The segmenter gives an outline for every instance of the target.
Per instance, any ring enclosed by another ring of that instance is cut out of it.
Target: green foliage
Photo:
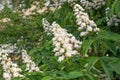
[[[108,76],[109,80],[113,80],[113,78],[116,74],[120,75],[120,70],[118,68],[120,65],[120,59],[119,58],[111,57],[102,57],[101,59],[101,63],[103,67],[103,68]],[[113,75],[113,71],[117,73],[115,73]]]

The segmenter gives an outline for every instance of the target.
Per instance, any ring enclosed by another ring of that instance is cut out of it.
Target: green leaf
[[[49,76],[46,76],[41,79],[42,80],[51,80],[53,78]]]
[[[107,50],[108,50],[104,44],[101,44],[101,52],[103,56],[106,54]]]
[[[115,0],[112,6],[112,10],[111,8],[112,12],[113,12],[117,14],[120,12],[120,0]],[[119,15],[118,14],[118,16],[119,16]]]
[[[108,76],[109,79],[112,80],[113,80],[113,71],[120,75],[120,69],[119,71],[120,63],[120,59],[115,57],[102,57],[101,59],[101,63],[103,67],[103,68]]]
[[[120,66],[120,59],[118,58],[112,57],[114,58],[110,58],[109,63],[110,67],[118,74],[120,74],[120,68],[119,70]],[[111,61],[110,62],[110,60],[111,60]]]
[[[36,75],[45,76],[45,72],[44,74],[41,70],[40,72],[28,72],[24,75],[28,75],[31,76],[29,75],[33,76]]]
[[[116,49],[117,48],[113,45],[115,44],[113,44],[109,41],[102,41],[102,43],[105,47],[105,48],[109,50],[115,55],[117,54]]]
[[[96,39],[109,40],[119,42],[120,42],[120,34],[115,33],[106,31],[105,30],[101,30],[98,35],[98,38]]]
[[[112,0],[106,0],[106,5],[107,7],[111,6]]]
[[[95,41],[93,44],[93,48],[95,53],[97,54],[98,53],[99,45],[100,45],[99,42],[101,41]]]
[[[81,72],[77,71],[73,71],[68,74],[68,79],[72,79],[77,78],[83,76],[84,76]]]
[[[119,17],[120,9],[120,0],[118,0],[115,6],[115,12]]]
[[[85,74],[89,79],[90,80],[96,80],[94,76],[93,78],[93,76],[89,74]]]
[[[113,70],[111,68],[108,63],[108,59],[107,61],[106,58],[102,57],[101,59],[100,57],[100,61],[103,68],[109,79],[109,80],[113,80]]]
[[[82,54],[86,54],[88,51],[88,50],[93,42],[96,40],[94,39],[91,39],[83,41],[83,43],[81,49]]]
[[[24,77],[14,77],[16,78],[12,78],[12,80],[30,80],[28,78]]]
[[[98,57],[91,57],[87,60],[89,61],[87,66],[87,70],[88,72],[92,69],[95,64],[99,59]]]

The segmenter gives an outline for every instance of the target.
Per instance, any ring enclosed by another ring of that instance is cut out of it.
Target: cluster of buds
[[[50,35],[52,32],[52,27],[48,21],[44,18],[42,19],[42,23],[44,30],[47,34],[48,35]]]
[[[52,35],[53,33],[54,37],[52,39],[53,44],[55,47],[53,51],[55,52],[55,56],[58,56],[59,57],[58,60],[60,62],[64,60],[66,56],[67,57],[73,57],[71,56],[75,55],[79,53],[78,50],[81,46],[82,44],[83,43],[77,40],[76,39],[73,35],[68,33],[65,29],[61,28],[60,25],[55,22],[53,22],[51,26],[49,26],[49,28],[45,28],[46,30],[44,31],[48,31],[47,30],[51,32]],[[47,20],[45,19],[42,19],[46,21],[42,21],[44,22],[47,22]],[[43,24],[45,27],[44,23]],[[46,26],[47,27],[49,25]]]
[[[31,5],[31,7],[27,9],[22,9],[22,14],[24,18],[28,16],[36,14],[35,11],[39,6],[38,7],[39,3],[38,1],[34,1]]]
[[[10,53],[14,53],[17,48],[15,45],[7,44],[0,44],[0,48],[5,51],[4,52],[4,53],[9,54]]]
[[[18,5],[19,6],[15,6],[14,8],[12,1],[13,0],[0,0],[0,10],[3,10],[5,7],[6,5],[9,9],[13,9],[11,10],[15,9],[25,7],[25,0],[21,0]]]
[[[80,34],[81,38],[83,36],[85,36],[92,32],[98,33],[99,32],[99,28],[97,28],[97,26],[93,20],[90,20],[88,14],[83,11],[85,11],[79,4],[75,4],[74,7],[74,12],[76,13],[74,13],[76,17],[77,20],[76,20],[78,27],[79,25],[78,31],[82,32]]]
[[[2,18],[0,21],[1,25],[0,26],[0,30],[4,29],[6,27],[6,23],[10,22],[12,20],[10,18],[4,17],[6,18]],[[1,4],[0,6],[1,8]],[[11,23],[10,25],[12,25]]]
[[[12,9],[13,8],[12,1],[13,0],[1,0],[0,3],[0,10],[3,10],[5,7],[6,4],[8,8]]]
[[[52,0],[53,4],[51,4],[51,0],[46,0],[45,5],[46,6],[55,6],[56,7],[61,5],[62,3],[63,5],[64,0],[63,1],[59,0],[61,1],[57,0]]]
[[[107,17],[106,21],[107,19],[107,25],[110,26],[119,26],[120,24],[120,19],[116,16],[118,15],[112,15],[112,16],[109,20]]]
[[[22,77],[24,76],[19,73],[20,72],[22,71],[18,66],[17,64],[12,62],[11,59],[12,58],[8,58],[8,54],[6,53],[5,52],[2,48],[0,51],[0,59],[2,66],[3,64],[3,69],[4,71],[3,76],[5,79],[6,80],[11,80],[12,77]]]
[[[87,9],[98,9],[105,5],[105,0],[92,0],[91,2],[87,0],[82,0],[80,1],[82,6],[83,6]]]
[[[69,3],[70,3],[71,6],[74,5],[77,0],[65,0]]]
[[[117,15],[113,14],[110,19],[108,16],[109,12],[110,12],[110,8],[109,7],[105,9],[106,18],[107,24],[107,26],[119,26],[120,24],[120,18],[117,17]]]
[[[65,2],[67,2],[71,4],[73,4],[78,0],[51,0],[53,1],[49,0],[46,0],[45,6],[53,6],[57,7],[60,6]],[[53,4],[50,3],[53,2]]]
[[[35,71],[41,71],[39,69],[33,61],[32,61],[30,56],[28,55],[26,50],[22,50],[22,59],[24,64],[25,62],[26,66],[26,71],[32,72]]]
[[[0,21],[0,22],[7,23],[5,22],[10,22],[11,21],[10,18],[6,18],[8,17],[4,18],[1,20]]]
[[[32,16],[32,15],[41,14],[47,11],[48,10],[53,11],[53,13],[56,9],[56,7],[49,7],[49,8],[46,6],[45,6],[41,8],[40,7],[40,1],[33,1],[33,2],[30,7],[31,8],[23,9],[22,10],[22,14],[23,18],[26,18]],[[49,2],[48,0],[47,3]],[[14,12],[16,12],[15,10]]]

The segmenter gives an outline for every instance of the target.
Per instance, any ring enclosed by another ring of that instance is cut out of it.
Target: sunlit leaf
[[[52,77],[48,76],[44,77],[40,80],[52,80]]]
[[[83,74],[81,72],[77,71],[73,71],[68,74],[68,79],[72,79],[77,78],[83,76]]]

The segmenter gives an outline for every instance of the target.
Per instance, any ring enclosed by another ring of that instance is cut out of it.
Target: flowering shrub
[[[18,1],[10,0],[1,0],[0,7],[0,69],[1,67],[0,74],[0,80],[119,80],[120,78],[120,69],[119,71],[120,63],[120,26],[119,28],[120,22],[120,0],[39,0],[16,0]]]
[[[52,26],[49,25],[47,26],[44,25],[46,25],[44,22],[47,22],[48,23],[46,19],[43,19],[43,23],[44,27],[45,26],[45,30],[46,32],[48,30],[49,31],[53,33],[54,37],[52,38],[53,44],[55,47],[53,51],[55,52],[55,56],[60,56],[58,60],[59,62],[63,61],[65,57],[72,57],[70,56],[78,54],[78,51],[75,49],[79,49],[81,46],[82,42],[79,41],[75,39],[75,38],[72,34],[68,34],[66,30],[61,28],[60,25],[59,25],[55,22],[52,23]],[[47,33],[51,34],[49,32]]]
[[[76,19],[77,25],[81,26],[77,29],[80,31],[84,30],[85,28],[85,31],[81,32],[80,35],[81,37],[84,36],[88,35],[89,32],[98,32],[99,30],[99,28],[97,28],[95,23],[93,22],[95,21],[89,20],[89,18],[87,13],[84,13],[84,9],[78,4],[77,3],[74,7],[75,15],[77,19],[77,21]]]

